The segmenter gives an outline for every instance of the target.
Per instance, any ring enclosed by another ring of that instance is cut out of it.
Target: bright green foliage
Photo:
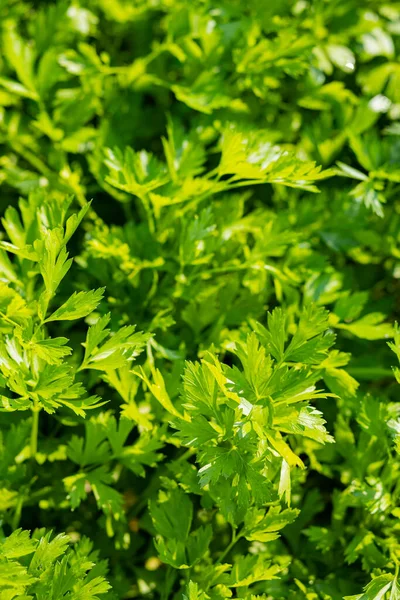
[[[399,292],[400,264],[400,3],[374,0],[60,0],[53,2],[3,0],[0,4],[0,171],[2,228],[0,234],[0,600],[110,600],[135,598],[149,600],[400,600],[400,528],[400,328]]]
[[[53,536],[51,532],[46,533],[45,530],[35,530],[31,538],[28,532],[17,529],[8,537],[0,540],[0,596],[1,600],[47,598],[53,600],[59,600],[66,598],[77,600],[99,600],[100,596],[104,597],[110,587],[104,577],[107,571],[106,563],[98,561],[98,552],[92,550],[92,544],[87,538],[83,538],[73,548],[69,547],[69,537],[63,534]]]

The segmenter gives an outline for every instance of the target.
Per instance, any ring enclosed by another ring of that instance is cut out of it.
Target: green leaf
[[[175,539],[182,542],[186,541],[188,537],[191,525],[193,513],[193,506],[188,496],[181,490],[177,487],[172,487],[166,491],[159,491],[158,502],[150,501],[150,512],[154,526],[158,533],[168,539]]]
[[[189,581],[186,592],[183,596],[184,600],[206,600],[207,596],[204,592],[199,589],[198,584],[192,581]]]
[[[32,97],[38,99],[35,88],[33,66],[34,66],[35,54],[32,46],[25,42],[18,34],[14,26],[9,22],[3,32],[3,44],[6,58],[16,72],[19,79],[24,86],[32,93]]]
[[[336,327],[345,330],[362,339],[371,340],[375,340],[393,337],[393,328],[390,323],[384,322],[385,318],[385,315],[378,313],[370,313],[359,319],[349,324],[341,323],[336,325]]]
[[[123,327],[116,332],[109,335],[109,330],[105,328],[109,321],[109,316],[107,315],[100,319],[97,323],[89,328],[87,335],[85,346],[85,355],[80,369],[93,369],[106,371],[124,367],[136,358],[142,351],[151,335],[141,332],[135,332],[135,326],[132,325]],[[99,345],[108,335],[109,339],[100,346]]]
[[[60,364],[65,356],[71,355],[72,349],[64,345],[68,342],[68,338],[50,338],[38,341],[32,343],[32,348],[37,355],[48,363],[51,364]]]
[[[262,556],[256,556],[248,555],[246,556],[241,556],[233,566],[230,575],[224,581],[228,587],[246,587],[256,582],[273,580],[277,578],[277,574],[282,570],[278,565],[271,565],[270,561],[266,561]]]
[[[356,597],[361,600],[383,600],[388,592],[392,586],[393,580],[393,576],[388,574],[384,574],[379,576],[374,579],[366,586],[363,594]],[[353,597],[345,597],[349,600]]]
[[[75,436],[70,439],[68,446],[68,455],[71,460],[83,467],[92,464],[101,464],[105,462],[111,457],[110,446],[107,439],[108,433],[101,422],[92,418],[85,423],[85,439]]]
[[[246,539],[252,541],[267,542],[272,541],[278,538],[280,530],[289,524],[293,522],[299,513],[299,511],[294,509],[286,509],[281,512],[280,507],[272,507],[267,511],[252,509],[246,514],[243,534]]]
[[[69,543],[69,537],[63,534],[60,534],[51,539],[51,532],[40,538],[34,555],[29,566],[29,573],[35,577],[39,577],[54,564],[58,557],[64,553]]]
[[[31,539],[28,531],[25,531],[20,528],[12,532],[10,536],[2,540],[1,547],[2,558],[9,559],[17,558],[31,554],[35,551],[37,544],[37,540]]]
[[[26,568],[13,561],[9,561],[5,562],[0,562],[0,589],[7,590],[7,588],[14,588],[18,592],[23,592],[27,586],[35,582],[36,578],[29,574]]]
[[[105,288],[100,288],[100,289],[87,292],[76,292],[61,306],[44,321],[47,322],[61,320],[73,320],[85,317],[94,311],[100,302],[103,296]]]

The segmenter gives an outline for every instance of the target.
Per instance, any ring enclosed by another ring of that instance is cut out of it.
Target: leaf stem
[[[24,489],[20,489],[19,495],[15,510],[15,511],[12,522],[12,529],[15,530],[18,528],[20,522],[22,510],[23,505],[25,497]]]
[[[37,452],[38,433],[39,423],[39,416],[40,408],[34,407],[32,410],[32,424],[30,442],[30,453],[31,459],[34,459]]]
[[[164,585],[163,589],[161,593],[161,600],[167,600],[170,596],[171,592],[176,576],[176,571],[169,565],[168,564],[167,569],[165,575]]]
[[[192,448],[192,447],[188,449],[180,456],[173,462],[178,463],[179,463],[184,461],[196,454],[196,448]]]
[[[4,313],[1,310],[0,313],[0,317],[15,327],[15,326],[17,327],[19,326],[17,322],[16,322],[10,318]]]
[[[231,541],[222,553],[218,559],[215,564],[221,564],[222,562],[232,549],[240,538],[243,537],[241,533],[236,534],[236,530],[234,528],[232,531],[232,536]]]

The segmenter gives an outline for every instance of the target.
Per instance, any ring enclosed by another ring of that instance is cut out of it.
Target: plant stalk
[[[232,536],[231,541],[219,557],[216,563],[217,564],[221,564],[222,562],[229,553],[231,550],[242,536],[241,532],[237,533],[236,534],[236,530],[232,530]]]
[[[39,415],[40,409],[36,408],[32,408],[32,424],[30,442],[30,453],[31,459],[34,459],[37,452],[38,435],[39,421]]]

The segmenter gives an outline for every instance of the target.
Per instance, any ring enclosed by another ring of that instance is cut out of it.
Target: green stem
[[[75,196],[78,202],[82,207],[86,205],[87,201],[79,185],[72,177],[72,172],[67,178],[60,177],[60,175],[47,166],[42,160],[31,151],[23,146],[24,145],[14,140],[9,139],[9,142],[13,150],[17,153],[40,173],[48,178],[53,178],[57,179],[61,187],[67,187]],[[89,208],[88,214],[93,220],[98,217],[93,208]]]
[[[20,143],[14,140],[8,140],[13,150],[19,154],[23,158],[41,174],[47,177],[56,176],[56,175],[37,155],[26,148]]]
[[[364,367],[350,367],[346,369],[349,374],[359,378],[368,379],[374,377],[389,377],[393,376],[393,370],[379,367],[374,368]]]
[[[147,218],[150,234],[154,234],[156,230],[155,224],[155,220],[152,209],[151,204],[147,195],[143,194],[140,198],[143,207]]]
[[[396,557],[394,557],[395,565],[395,573],[394,577],[397,582],[398,579],[400,566],[398,562],[397,561]]]
[[[161,599],[164,600],[168,600],[168,595],[169,597],[168,590],[168,581],[171,574],[172,567],[169,565],[168,564],[167,569],[165,575],[165,580],[163,588],[161,594]]]
[[[215,564],[221,564],[222,562],[232,549],[237,542],[242,536],[241,532],[238,535],[234,529],[232,532],[232,537],[231,541],[222,553]]]
[[[184,453],[173,462],[178,463],[179,463],[184,461],[196,454],[196,449],[194,448],[190,448],[184,452]]]
[[[30,442],[30,451],[31,459],[35,459],[34,458],[37,452],[38,431],[39,423],[39,415],[40,409],[36,408],[32,408],[32,424]]]
[[[12,526],[13,530],[17,529],[19,525],[21,517],[21,514],[25,496],[24,490],[22,488],[19,493],[19,496],[15,510],[15,511],[12,522]]]
[[[4,313],[1,310],[0,313],[1,318],[15,327],[17,327],[19,326],[17,322],[14,321],[10,318]]]

